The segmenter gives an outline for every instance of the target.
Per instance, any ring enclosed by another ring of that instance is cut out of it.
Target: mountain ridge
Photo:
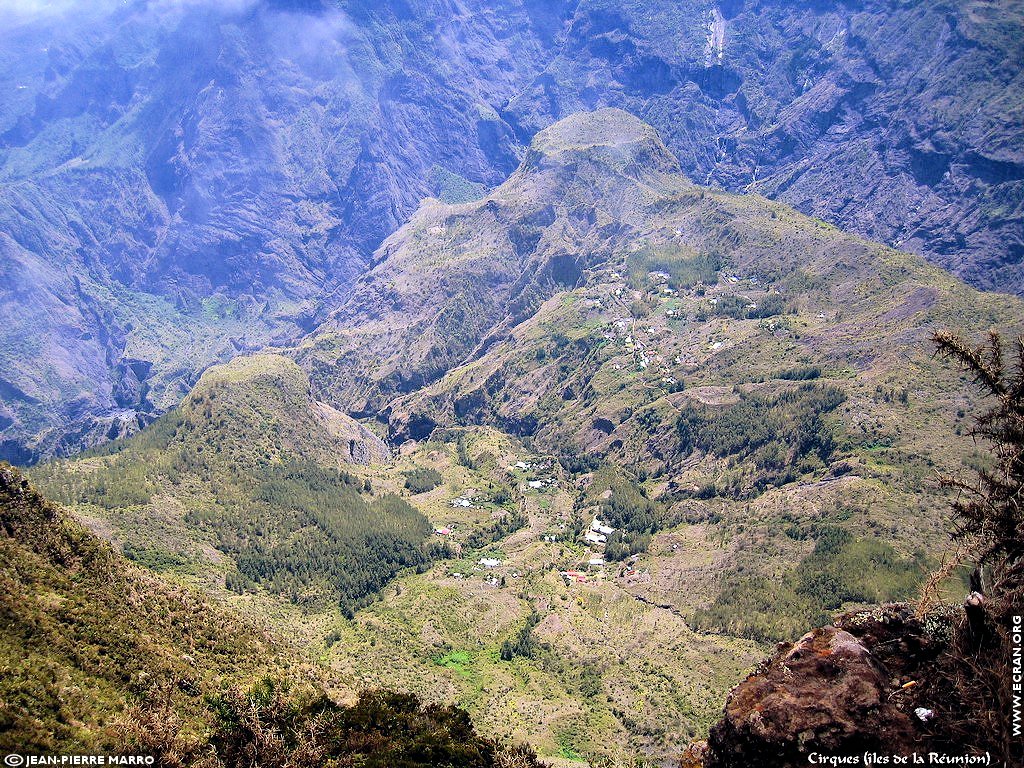
[[[274,343],[294,343],[326,318],[370,264],[371,253],[429,194],[453,200],[477,197],[513,172],[535,133],[570,114],[606,106],[623,108],[655,126],[693,180],[735,191],[753,189],[869,237],[918,251],[983,287],[1018,290],[1021,246],[1019,73],[1012,69],[1021,35],[1012,3],[931,1],[911,7],[888,0],[836,6],[756,2],[713,4],[500,1],[459,6],[367,2],[167,4],[141,2],[18,17],[4,32],[0,79],[0,226],[13,241],[2,245],[20,280],[36,281],[33,322],[19,322],[17,293],[8,294],[2,363],[20,372],[0,396],[0,454],[25,463],[71,452],[138,429],[180,400],[206,367]],[[90,392],[64,362],[67,356],[97,384]]]
[[[42,465],[32,473],[44,489],[123,547],[222,596],[259,607],[317,648],[354,689],[396,680],[416,693],[458,699],[489,737],[527,738],[546,754],[612,754],[594,733],[616,733],[634,749],[663,757],[707,730],[726,691],[766,644],[794,637],[841,608],[911,598],[946,543],[945,500],[930,478],[981,458],[947,437],[964,429],[969,382],[935,363],[925,336],[954,322],[966,334],[1020,326],[1020,300],[976,291],[921,258],[864,241],[763,198],[718,192],[693,185],[652,130],[625,112],[609,109],[570,117],[543,133],[508,181],[478,200],[454,204],[430,200],[375,253],[374,264],[328,321],[297,344],[211,370],[182,406],[136,435],[79,459]],[[355,416],[395,448],[385,461],[345,465],[346,447],[325,430],[318,403]],[[696,681],[691,667],[670,660],[714,658],[712,683]],[[359,535],[367,519],[396,535],[390,543]],[[347,564],[374,565],[372,579],[352,581]]]

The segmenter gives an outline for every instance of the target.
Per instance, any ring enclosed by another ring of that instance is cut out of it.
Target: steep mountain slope
[[[923,343],[931,323],[955,318],[979,328],[1012,320],[1017,301],[980,294],[917,259],[858,239],[758,197],[715,193],[692,185],[679,171],[679,164],[648,125],[617,109],[577,115],[539,133],[518,172],[481,201],[452,206],[430,201],[378,251],[375,267],[359,280],[342,306],[295,351],[318,392],[347,412],[388,417],[396,436],[424,436],[434,424],[496,423],[525,434],[549,435],[571,422],[583,446],[613,443],[619,418],[595,438],[588,417],[614,416],[617,391],[628,406],[673,395],[680,383],[733,384],[793,379],[795,365],[809,366],[806,378],[880,378],[909,358],[930,369]],[[908,388],[916,383],[910,371],[903,371]],[[975,318],[960,318],[969,307]]]
[[[68,466],[58,463],[42,468],[36,477],[50,497],[76,505],[123,546],[128,556],[158,568],[198,574],[241,594],[258,586],[303,605],[330,603],[350,610],[372,595],[401,569],[428,561],[428,523],[416,509],[394,495],[370,496],[370,487],[341,466],[387,459],[390,453],[378,437],[329,406],[310,399],[308,377],[292,362],[275,354],[240,358],[207,371],[182,405],[127,442],[118,442]]]
[[[177,411],[108,450],[33,470],[47,489],[138,559],[179,573],[222,595],[231,590],[319,649],[350,688],[392,685],[465,706],[488,736],[524,738],[547,754],[574,757],[644,751],[666,760],[691,738],[705,734],[729,688],[769,642],[794,638],[841,606],[911,598],[945,545],[943,500],[932,479],[935,469],[985,460],[950,444],[946,436],[962,427],[966,383],[931,358],[929,330],[950,325],[969,335],[995,325],[1012,331],[1024,318],[1020,300],[977,292],[921,259],[858,239],[763,198],[710,191],[690,183],[653,129],[618,109],[570,117],[539,133],[511,178],[480,200],[450,205],[431,200],[374,255],[374,265],[325,323],[300,344],[212,369]],[[359,533],[381,499],[408,498],[390,500],[375,524],[398,522],[405,559],[385,561],[378,578],[346,593],[348,564],[379,563],[370,544],[335,558],[337,535]],[[398,456],[354,466],[351,439],[377,443],[341,412],[354,414],[398,444]],[[326,412],[354,437],[331,438]],[[416,538],[433,528],[434,547]]]
[[[431,193],[450,201],[474,198],[512,172],[534,132],[571,113],[606,105],[624,108],[655,125],[691,179],[735,190],[752,188],[861,234],[923,253],[978,286],[1021,291],[1021,14],[1012,2],[906,3],[878,0],[827,6],[794,0],[711,3],[499,0],[495,2],[296,2],[244,0],[186,4],[138,0],[132,3],[59,3],[6,8],[0,48],[0,313],[4,320],[0,359],[0,455],[21,462],[67,453],[134,430],[174,405],[209,364],[302,335],[334,308],[375,248]]]
[[[528,80],[525,74],[551,21],[547,11],[510,3],[468,18],[431,6],[408,8],[404,4],[350,3],[345,11],[317,3],[140,3],[102,3],[13,24],[2,33],[4,94],[0,95],[0,235],[4,328],[0,454],[20,461],[67,452],[131,431],[180,400],[206,366],[311,328],[323,302],[362,270],[369,253],[429,191],[457,194],[468,174],[476,183],[496,183],[519,163],[510,133],[485,100],[505,101]]]
[[[144,701],[155,707],[165,698],[187,716],[205,708],[198,694],[211,693],[223,684],[284,668],[288,653],[271,660],[266,637],[194,592],[164,582],[145,569],[130,564],[39,496],[19,472],[5,465],[0,466],[0,652],[0,750],[39,752],[110,750],[117,735],[111,726],[133,705]]]
[[[396,236],[388,239],[375,257],[379,263],[354,286],[351,298],[300,347],[300,361],[311,370],[314,385],[350,412],[382,414],[392,397],[436,381],[450,369],[500,341],[512,327],[534,314],[544,300],[557,292],[576,287],[588,262],[607,260],[632,224],[634,231],[647,225],[651,207],[664,189],[693,189],[679,173],[677,162],[661,144],[653,130],[622,111],[608,110],[571,118],[539,134],[519,171],[484,200],[452,207],[429,201]],[[575,237],[580,231],[590,235],[585,241]]]
[[[456,206],[429,205],[381,247],[378,265],[358,282],[349,301],[295,352],[322,397],[344,410],[382,414],[394,439],[424,439],[437,429],[485,424],[525,437],[579,467],[596,460],[630,468],[666,506],[637,516],[642,500],[606,505],[596,498],[583,503],[621,530],[607,544],[617,560],[644,550],[651,534],[686,521],[692,525],[657,547],[660,563],[651,582],[636,586],[647,599],[693,613],[696,623],[764,639],[782,637],[849,599],[875,600],[909,595],[927,566],[924,542],[942,543],[942,498],[929,479],[936,467],[956,468],[963,457],[942,437],[960,428],[964,386],[934,364],[927,334],[946,325],[974,335],[991,326],[1018,328],[1024,315],[1017,300],[976,292],[919,259],[853,238],[763,199],[707,192],[674,173],[675,161],[649,128],[623,112],[605,110],[568,119],[540,133],[518,173],[482,201]],[[722,530],[731,531],[724,552],[708,563],[691,548],[712,545]],[[878,580],[859,578],[856,564],[878,563]],[[711,605],[705,600],[710,576],[721,590]]]

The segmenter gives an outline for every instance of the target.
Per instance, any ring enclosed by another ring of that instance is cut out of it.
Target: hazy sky
[[[11,19],[29,20],[60,16],[70,11],[79,12],[107,12],[115,10],[119,7],[127,8],[140,5],[139,0],[0,0],[0,17]],[[258,0],[148,0],[148,7],[159,10],[177,6],[201,5],[221,7],[225,10],[240,10],[255,3]]]

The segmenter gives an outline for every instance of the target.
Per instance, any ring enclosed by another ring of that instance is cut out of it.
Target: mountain
[[[429,202],[376,253],[376,265],[355,283],[349,299],[293,352],[321,396],[346,412],[387,419],[394,439],[425,437],[434,427],[485,423],[552,442],[565,438],[582,449],[634,446],[637,433],[657,432],[656,424],[635,422],[650,403],[735,402],[738,395],[763,392],[795,379],[827,380],[854,389],[902,384],[909,393],[922,386],[919,407],[935,408],[940,392],[925,341],[930,327],[954,319],[980,330],[991,324],[1013,323],[1017,301],[976,292],[916,258],[852,237],[762,198],[721,193],[694,186],[679,171],[679,164],[651,128],[621,110],[603,110],[566,119],[538,134],[519,171],[482,200],[455,206]],[[649,459],[658,451],[639,448]]]
[[[945,500],[934,472],[983,465],[986,458],[949,438],[965,430],[969,382],[935,361],[928,334],[950,326],[973,337],[991,328],[1020,329],[1021,300],[975,290],[922,259],[848,234],[763,197],[711,190],[693,184],[654,129],[622,110],[604,109],[567,118],[538,133],[510,179],[477,200],[449,204],[430,199],[373,254],[373,264],[320,326],[299,342],[211,369],[180,407],[133,436],[72,460],[40,465],[32,474],[45,490],[130,554],[263,615],[317,651],[350,689],[394,685],[429,700],[458,701],[486,736],[527,741],[545,756],[608,758],[646,753],[668,761],[717,719],[726,693],[774,641],[795,638],[840,608],[913,597],[945,547]],[[393,536],[387,543],[364,534],[375,528]]]
[[[517,65],[534,48],[532,19],[522,8],[494,14],[484,26],[455,22],[440,35],[434,8],[406,9],[404,5],[354,4],[347,12],[313,3],[142,3],[92,5],[83,12],[24,19],[3,33],[5,96],[0,108],[0,239],[5,327],[3,350],[3,455],[20,461],[69,452],[132,431],[177,403],[208,365],[311,329],[325,302],[361,271],[370,252],[429,191],[429,183],[467,185],[456,172],[493,184],[518,164],[514,148],[479,93],[483,82],[491,99],[504,100],[526,82]],[[434,76],[416,75],[442,61],[454,62]],[[524,36],[495,35],[493,27],[526,29]]]
[[[875,0],[829,6],[804,2],[489,2],[298,2],[239,0],[200,3],[136,0],[131,3],[61,3],[7,7],[0,47],[0,315],[5,321],[0,353],[0,455],[24,464],[132,433],[181,400],[207,366],[272,344],[292,344],[339,306],[381,242],[431,194],[451,202],[478,197],[514,171],[536,132],[567,115],[604,106],[621,107],[653,124],[692,180],[729,189],[759,191],[854,232],[921,253],[980,287],[1021,292],[1020,15],[1011,2],[915,3]]]
[[[153,707],[166,698],[186,717],[196,717],[204,708],[199,694],[211,694],[224,685],[288,668],[288,653],[279,647],[277,658],[271,659],[269,636],[194,592],[162,580],[146,569],[131,564],[41,496],[18,471],[7,465],[0,466],[0,579],[3,583],[0,659],[4,672],[0,686],[0,748],[13,752],[37,751],[108,750],[117,745],[113,726],[142,701]]]
[[[326,600],[351,610],[403,568],[427,563],[429,526],[419,511],[394,495],[370,496],[370,486],[342,468],[346,464],[386,461],[390,452],[378,437],[328,405],[310,399],[308,378],[296,364],[275,354],[242,357],[207,371],[183,403],[130,441],[99,449],[65,471],[60,463],[37,475],[52,498],[90,506],[102,518],[114,514],[113,526],[128,528],[116,538],[129,557],[162,569],[206,572],[206,576],[239,593],[259,584],[302,605]],[[221,553],[228,554],[236,567],[225,569]]]
[[[719,595],[708,604],[708,570],[693,567],[692,552],[666,553],[663,573],[639,590],[649,599],[690,614],[696,624],[760,639],[780,639],[851,598],[870,602],[910,595],[927,564],[928,541],[942,544],[942,498],[929,479],[936,468],[956,469],[963,458],[945,437],[962,429],[966,384],[935,366],[929,334],[951,324],[970,336],[992,327],[1018,328],[1023,314],[1017,300],[973,290],[918,258],[866,242],[761,198],[713,192],[690,185],[652,129],[622,111],[603,110],[567,119],[538,134],[519,171],[482,201],[452,206],[429,203],[381,247],[376,266],[357,282],[348,301],[295,351],[320,397],[349,412],[386,418],[392,440],[424,440],[437,431],[483,425],[510,433],[582,470],[600,461],[628,469],[668,509],[632,519],[639,501],[597,510],[619,530],[613,543],[617,559],[641,552],[650,535],[687,521],[709,547],[716,531],[732,530],[727,557],[711,570]],[[863,560],[879,564],[878,575],[854,576]]]
[[[919,253],[978,287],[1021,293],[1021,210],[1022,156],[1020,10],[1014,2],[897,2],[890,0],[859,0],[829,4],[788,0],[732,0],[718,3],[591,2],[578,4],[555,60],[508,108],[521,134],[528,135],[571,113],[603,106],[621,107],[654,125],[692,180],[736,191],[756,191],[867,238]]]
[[[478,735],[465,712],[451,706],[425,706],[414,696],[384,691],[364,692],[351,704],[336,704],[323,693],[324,669],[304,660],[296,647],[237,617],[231,610],[127,561],[37,493],[16,469],[0,464],[0,580],[3,584],[0,659],[4,672],[0,689],[0,747],[8,752],[146,754],[164,765],[243,766],[257,758],[262,766],[290,766],[295,756],[342,765],[390,766],[399,759],[408,766],[456,765],[483,768],[498,765],[540,766],[529,748],[499,744]]]

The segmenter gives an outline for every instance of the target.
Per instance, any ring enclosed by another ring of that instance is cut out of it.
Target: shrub
[[[291,768],[295,766],[329,765],[338,768],[421,768],[444,766],[451,768],[489,768],[500,764],[534,768],[542,766],[533,751],[523,746],[508,748],[478,734],[467,712],[457,707],[423,703],[413,694],[379,690],[362,692],[355,703],[349,706],[336,704],[317,688],[296,691],[287,684],[266,678],[246,693],[234,687],[210,699],[212,730],[204,739],[186,735],[172,713],[155,719],[150,712],[138,711],[134,722],[128,724],[125,748],[153,755],[159,765],[204,765],[213,768]]]
[[[503,641],[499,651],[500,658],[504,661],[510,661],[517,656],[532,658],[538,649],[539,645],[533,634],[533,629],[540,621],[539,615],[535,612],[531,612],[524,626],[511,638]]]
[[[845,401],[845,395],[838,387],[808,382],[796,388],[774,393],[741,394],[739,403],[723,407],[691,404],[681,413],[675,425],[680,450],[686,454],[697,448],[720,458],[749,459],[760,473],[754,482],[754,492],[795,480],[799,473],[827,463],[834,450],[834,435],[823,417]]]
[[[419,468],[405,472],[405,487],[413,494],[418,494],[427,492],[435,488],[440,485],[443,479],[441,473],[435,469],[431,468]]]

